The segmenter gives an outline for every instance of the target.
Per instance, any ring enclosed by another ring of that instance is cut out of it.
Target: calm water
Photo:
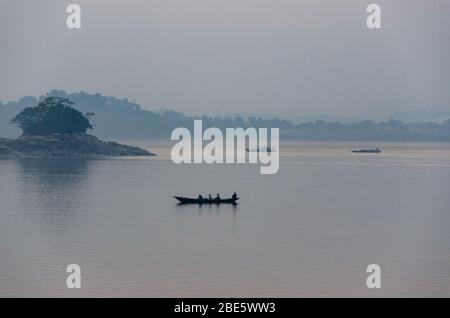
[[[293,297],[316,296],[450,296],[450,144],[376,144],[386,151],[380,155],[354,155],[348,150],[362,145],[347,143],[305,143],[282,144],[280,172],[273,176],[260,175],[258,165],[173,165],[168,157],[169,145],[149,143],[147,148],[160,154],[158,158],[143,159],[79,160],[68,159],[48,160],[0,160],[0,296],[138,296],[163,297],[232,296],[236,297],[255,296]],[[236,190],[242,199],[238,206],[178,206],[171,195],[230,194]],[[72,262],[82,267],[82,290],[66,290],[66,266]],[[365,287],[367,264],[378,263],[382,268],[382,289],[374,291]]]

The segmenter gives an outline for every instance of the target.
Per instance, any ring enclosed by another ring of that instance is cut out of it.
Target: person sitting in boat
[[[203,201],[203,196],[200,194],[199,193],[198,199],[199,201]]]
[[[208,198],[211,202],[213,199],[213,198],[211,194],[209,194]]]
[[[220,201],[221,199],[219,193],[218,193],[215,199],[216,201]]]
[[[237,199],[237,195],[235,191],[233,195],[232,194],[232,199],[235,200]]]

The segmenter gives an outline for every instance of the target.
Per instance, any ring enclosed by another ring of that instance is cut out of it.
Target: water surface
[[[40,159],[0,160],[0,296],[43,296],[194,297],[201,296],[216,297],[389,296],[450,296],[450,146],[444,143],[383,143],[375,145],[385,150],[379,155],[352,154],[349,149],[373,145],[336,142],[294,142],[281,144],[280,172],[275,175],[259,175],[259,165],[174,165],[170,160],[168,143],[140,143],[161,156],[154,158],[126,158],[95,160],[73,159]],[[231,195],[235,190],[242,199],[238,206],[178,206],[172,196],[207,194]],[[82,290],[68,290],[65,285],[66,266],[74,262],[82,268]],[[382,266],[382,290],[366,289],[366,267],[373,262]]]

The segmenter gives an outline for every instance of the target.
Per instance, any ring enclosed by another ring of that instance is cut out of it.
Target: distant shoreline
[[[387,141],[446,142],[450,141],[450,119],[443,118],[439,121],[408,123],[396,120],[391,120],[379,122],[369,120],[348,123],[317,120],[304,123],[297,123],[292,120],[273,118],[261,118],[256,115],[248,117],[230,116],[211,117],[205,116],[189,116],[182,113],[168,110],[155,112],[142,108],[139,104],[133,103],[126,99],[119,99],[99,94],[75,93],[68,93],[64,91],[54,90],[45,95],[38,97],[27,96],[18,101],[5,104],[0,103],[0,136],[10,137],[16,136],[20,133],[9,121],[23,109],[36,104],[48,96],[58,96],[70,98],[74,103],[73,107],[83,113],[91,113],[96,114],[92,119],[95,135],[105,139],[130,140],[169,140],[171,132],[181,126],[192,130],[194,119],[202,119],[204,128],[215,127],[221,129],[241,127],[245,129],[249,127],[260,128],[279,128],[281,140],[316,141]]]

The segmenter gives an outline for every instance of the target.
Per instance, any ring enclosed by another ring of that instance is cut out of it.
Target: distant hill
[[[255,113],[243,112],[242,113],[238,113],[226,114],[222,117],[231,119],[240,118],[241,118],[246,120],[253,117],[253,118],[272,119],[276,119],[280,118],[278,115],[278,117],[272,114],[259,113]]]
[[[171,130],[179,125],[187,125],[191,120],[183,114],[171,111],[161,112],[158,113],[142,109],[141,106],[126,99],[118,99],[114,97],[110,97],[99,94],[88,94],[84,92],[69,94],[63,91],[57,90],[53,90],[46,95],[51,96],[67,97],[75,103],[73,107],[84,113],[94,113],[95,115],[91,120],[94,126],[94,133],[101,138],[118,139],[137,138],[167,138],[167,130]],[[37,98],[31,96],[27,96],[16,102],[10,102],[4,105],[0,104],[0,136],[7,137],[17,137],[21,132],[9,123],[12,118],[24,108],[37,105],[46,96],[41,96]]]
[[[311,115],[299,116],[292,119],[292,121],[296,124],[301,124],[319,121],[321,121],[329,123],[334,123],[338,122],[343,123],[352,123],[360,121],[361,120],[354,119],[350,119],[332,116],[323,114],[324,115]]]
[[[407,112],[395,114],[392,119],[404,122],[405,123],[414,123],[433,122],[442,123],[449,119],[450,119],[450,111],[440,110],[430,110],[432,111],[424,110],[416,110],[418,111]]]
[[[356,122],[344,122],[317,120],[303,121],[299,123],[287,120],[275,118],[264,118],[249,114],[237,114],[232,116],[219,117],[195,117],[202,119],[204,128],[211,127],[225,128],[232,127],[253,127],[280,128],[281,138],[286,138],[310,140],[411,140],[450,141],[450,120],[423,122],[404,122],[397,120],[385,122],[362,121]],[[169,140],[172,130],[178,127],[192,128],[194,117],[188,117],[182,113],[171,111],[155,112],[143,109],[137,104],[126,99],[119,99],[98,94],[89,94],[82,92],[69,94],[63,91],[53,90],[46,95],[53,96],[67,97],[75,103],[74,107],[84,113],[94,113],[95,115],[91,120],[94,125],[93,134],[103,139],[125,140],[136,139],[162,139]],[[4,104],[0,103],[0,137],[16,137],[20,134],[19,130],[9,123],[23,108],[37,105],[45,96],[38,97],[26,96],[17,101]]]

